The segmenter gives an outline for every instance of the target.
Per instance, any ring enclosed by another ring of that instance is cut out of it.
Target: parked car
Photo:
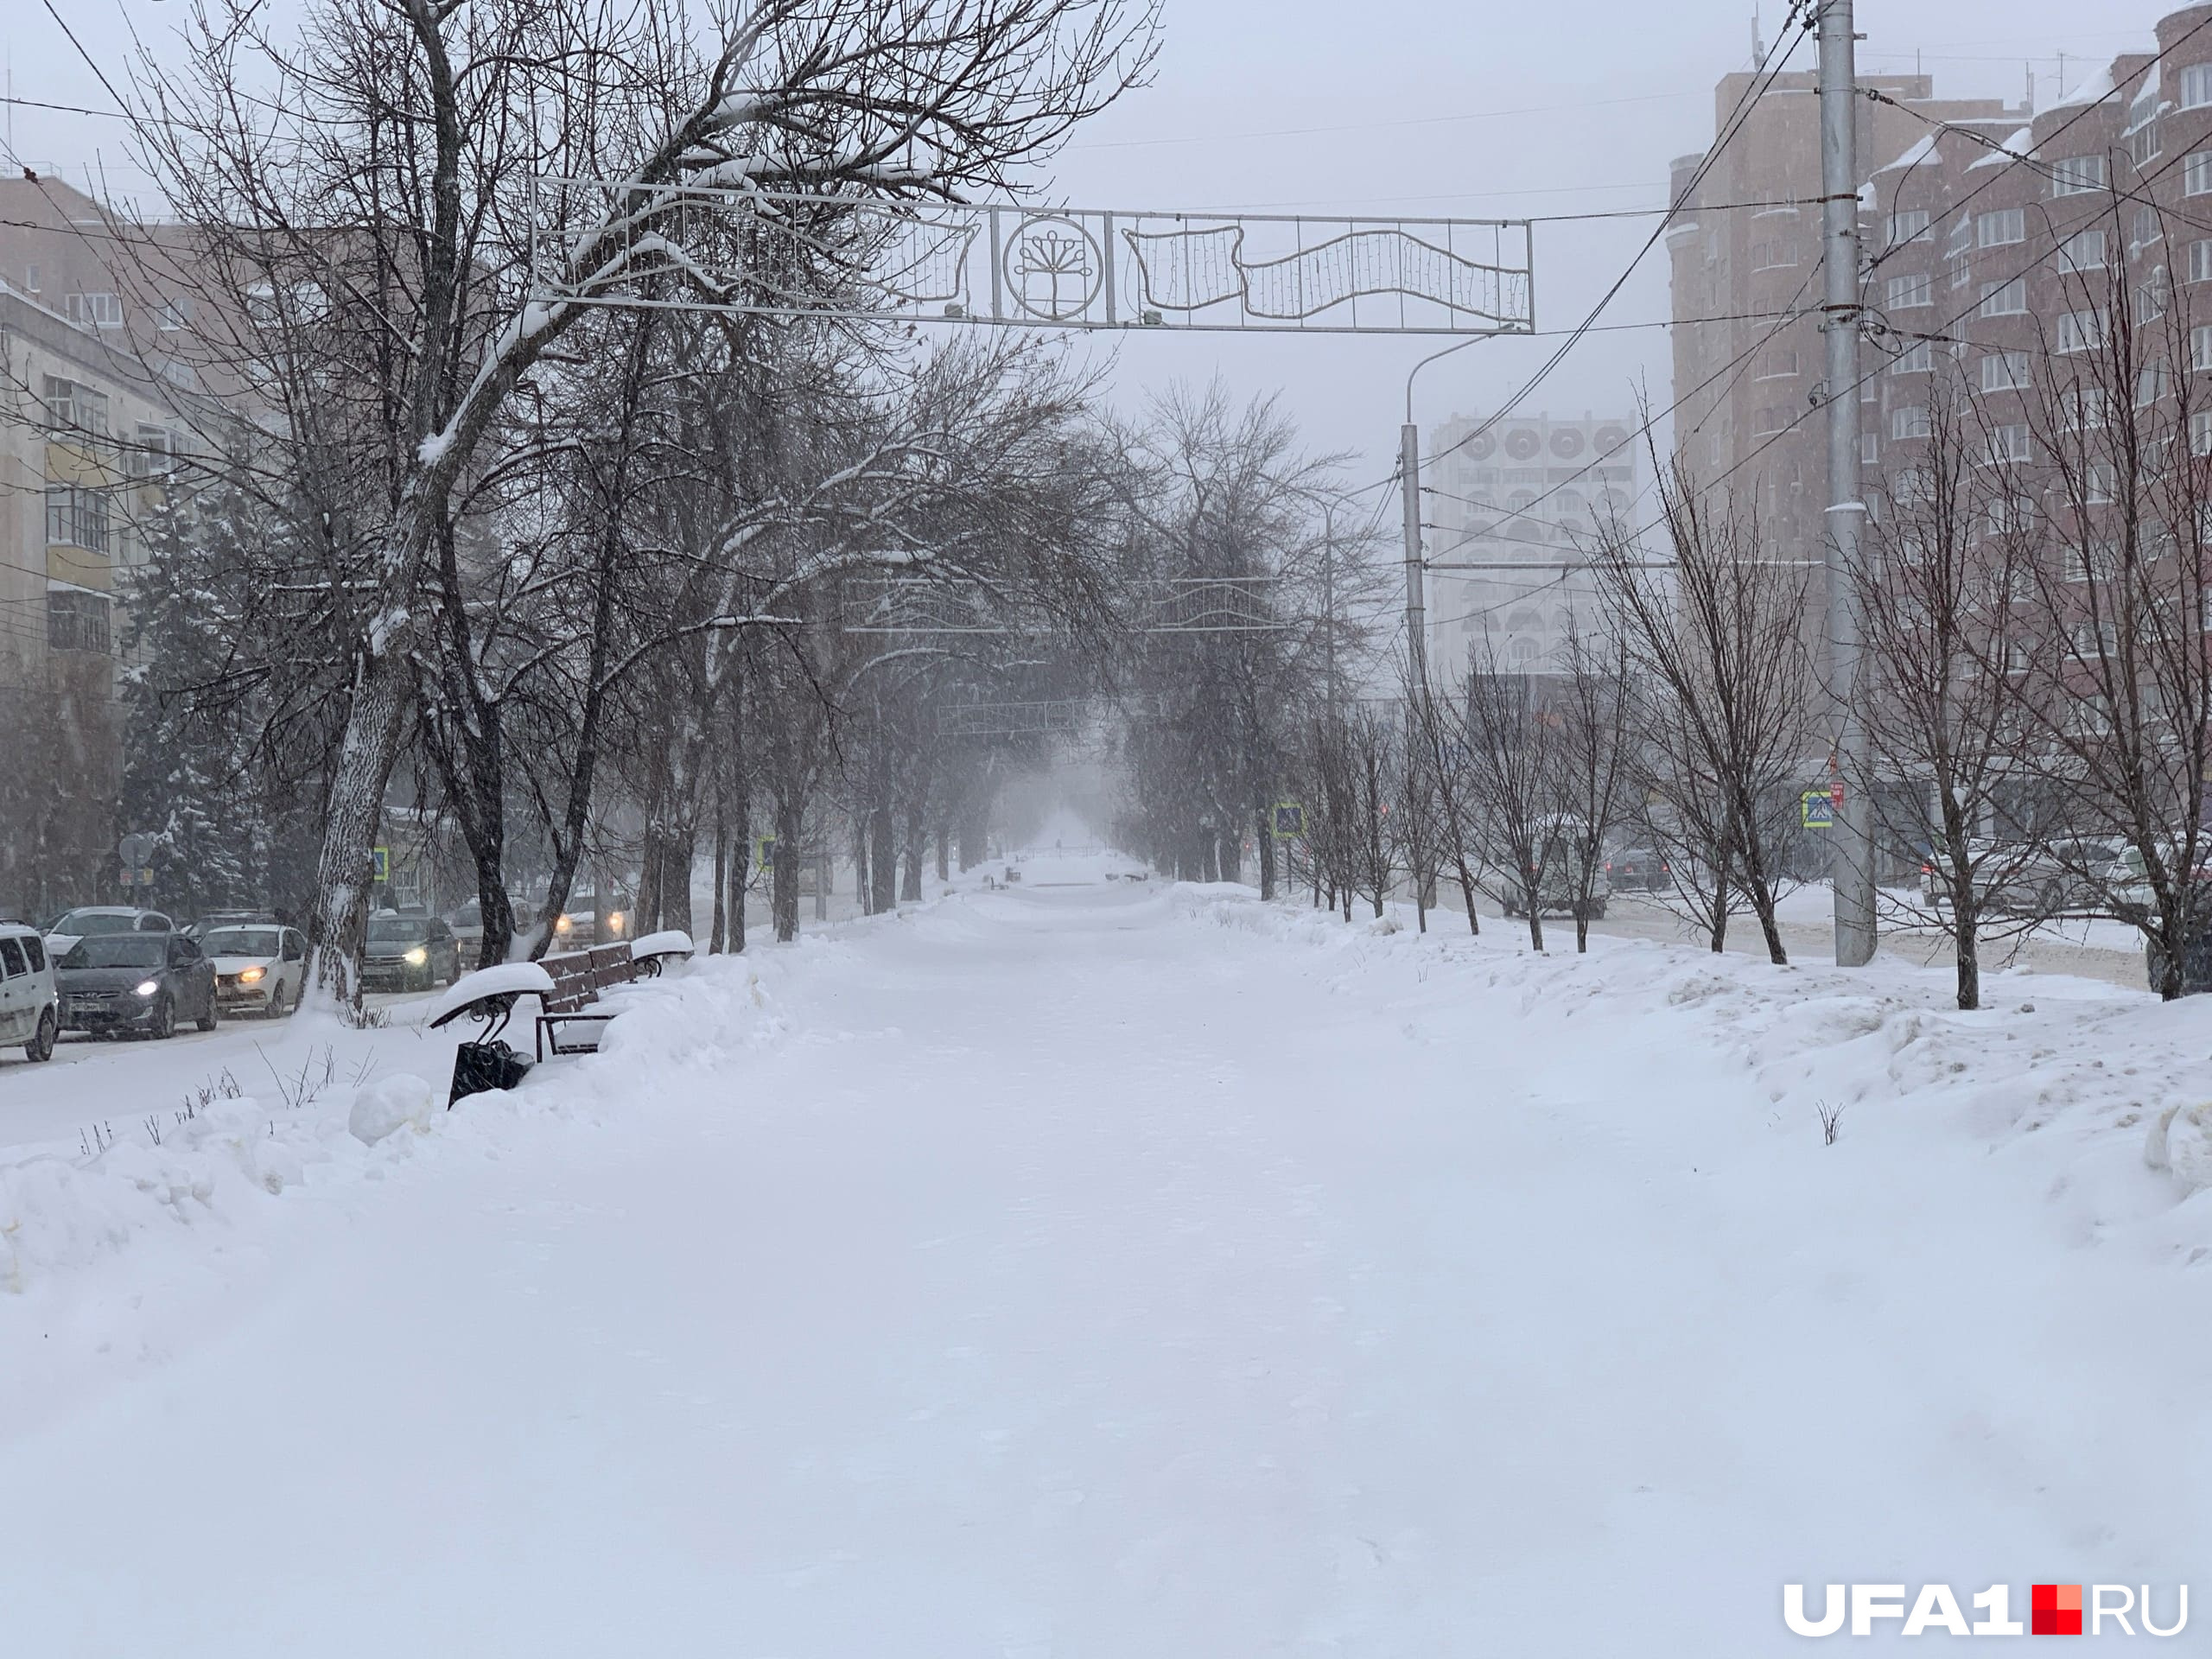
[[[1610,887],[1616,892],[1631,890],[1658,892],[1669,890],[1673,884],[1669,862],[1652,849],[1637,847],[1617,850],[1604,866]]]
[[[304,993],[306,966],[305,938],[298,930],[282,925],[228,925],[210,930],[199,943],[215,967],[218,1001],[225,1012],[283,1016],[296,1009]]]
[[[83,936],[55,965],[61,1028],[100,1035],[135,1032],[162,1039],[172,1035],[180,1020],[193,1020],[203,1032],[214,1030],[219,1018],[213,965],[194,941],[177,932],[130,931]]]
[[[60,1025],[54,967],[37,930],[21,923],[0,923],[0,1046],[23,1046],[28,1059],[42,1062],[52,1057]]]
[[[1541,913],[1574,916],[1582,906],[1580,890],[1581,851],[1588,845],[1586,827],[1578,819],[1556,819],[1542,834],[1535,851],[1542,871],[1538,883],[1537,901]],[[1612,886],[1602,861],[1593,869],[1586,912],[1587,919],[1598,920],[1605,918]],[[1501,908],[1507,916],[1521,915],[1525,890],[1516,880],[1500,890]]]
[[[170,932],[175,927],[171,918],[163,912],[130,906],[84,906],[67,912],[44,931],[48,955],[59,961],[83,938],[124,932]]]
[[[619,895],[606,913],[606,939],[601,938],[598,902],[594,893],[588,893],[572,895],[568,907],[556,921],[552,949],[558,950],[575,950],[601,943],[612,943],[628,937],[630,916]]]
[[[442,918],[383,913],[369,918],[362,967],[362,985],[367,990],[421,990],[450,983],[461,974],[458,944],[453,931]]]

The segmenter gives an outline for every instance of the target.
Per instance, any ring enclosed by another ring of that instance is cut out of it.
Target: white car
[[[172,920],[167,914],[133,906],[79,906],[63,914],[48,931],[45,936],[48,954],[56,961],[65,957],[84,937],[123,932],[169,932],[175,930]]]
[[[59,1003],[52,962],[38,931],[22,924],[0,923],[0,1046],[22,1045],[30,1061],[45,1061],[53,1054],[60,1027]]]
[[[297,1008],[304,991],[306,957],[304,936],[296,929],[272,925],[240,925],[211,930],[200,943],[215,968],[217,1002],[225,1014],[263,1014],[273,1016],[285,1015]]]

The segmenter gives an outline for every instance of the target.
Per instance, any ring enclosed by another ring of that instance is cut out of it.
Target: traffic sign
[[[757,868],[765,872],[770,868],[778,837],[774,835],[760,836],[757,841]]]
[[[1278,839],[1295,839],[1305,834],[1304,810],[1300,803],[1278,803],[1274,809],[1274,835]]]
[[[378,884],[388,883],[390,879],[390,849],[385,846],[378,846],[372,849],[372,881]]]
[[[1834,811],[1840,804],[1841,784],[1835,785],[1833,800],[1830,791],[1814,790],[1803,791],[1801,797],[1801,825],[1806,829],[1827,830],[1834,827]]]
[[[134,832],[122,836],[118,848],[119,861],[128,870],[142,868],[149,863],[156,844],[156,837],[149,832]]]

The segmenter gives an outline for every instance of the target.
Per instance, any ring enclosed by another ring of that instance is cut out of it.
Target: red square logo
[[[2083,1633],[2082,1590],[2080,1585],[2036,1584],[2031,1586],[2031,1634],[2079,1635]]]

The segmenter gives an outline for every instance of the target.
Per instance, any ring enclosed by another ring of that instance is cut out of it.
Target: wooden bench
[[[582,951],[546,956],[540,962],[552,981],[552,990],[541,997],[541,1011],[536,1020],[536,1052],[541,1060],[549,1051],[556,1055],[596,1052],[603,1026],[615,1016],[609,1012],[595,1011],[601,992],[635,981],[637,963],[627,943],[594,946]],[[569,1027],[589,1027],[589,1040],[563,1036]]]
[[[686,933],[671,930],[632,941],[549,956],[535,963],[504,963],[464,975],[444,993],[429,1023],[435,1028],[466,1014],[487,1025],[482,1041],[495,1040],[520,995],[536,995],[539,1002],[534,1045],[537,1058],[596,1052],[602,1027],[616,1016],[597,1007],[601,992],[659,975],[669,961],[688,958],[696,949]],[[591,1027],[590,1041],[563,1036],[569,1027]]]

